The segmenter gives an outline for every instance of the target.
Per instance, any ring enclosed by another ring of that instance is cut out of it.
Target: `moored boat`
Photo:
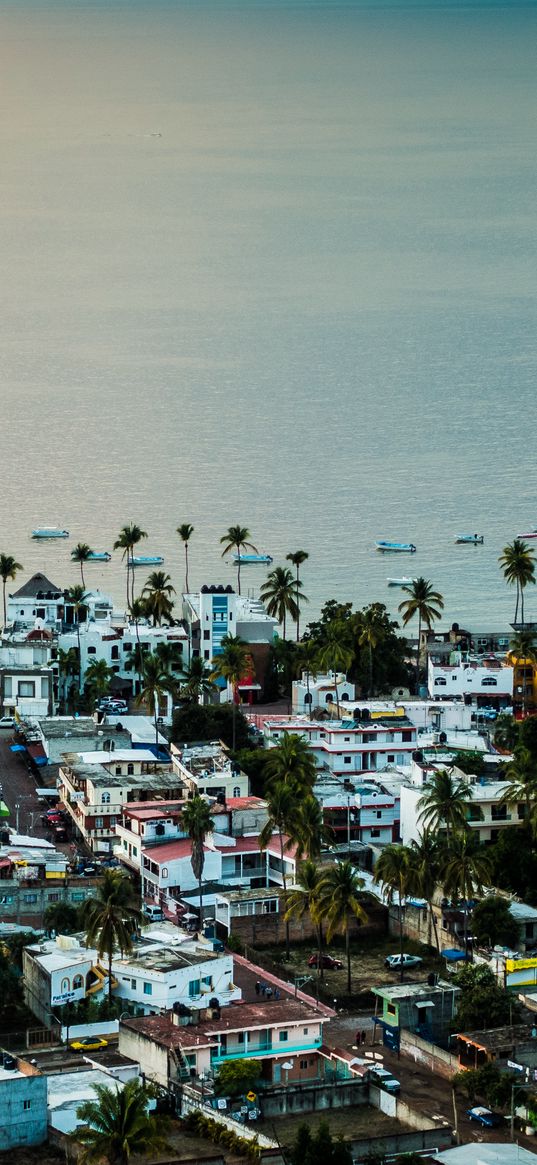
[[[241,565],[256,564],[270,564],[274,561],[271,555],[263,553],[249,554],[242,554],[234,553],[233,558],[235,563],[240,563]]]
[[[101,551],[103,552],[95,551],[91,551],[87,559],[88,562],[106,562],[110,561],[112,556],[109,552]]]
[[[409,586],[416,582],[414,578],[408,576],[403,576],[399,578],[388,577],[387,582],[388,586],[393,587],[398,587]]]
[[[537,539],[537,530],[533,531],[519,534],[516,536],[521,539]]]
[[[132,566],[162,565],[164,562],[164,557],[156,555],[148,555],[144,556],[134,556],[131,560]]]
[[[471,544],[476,545],[483,544],[484,540],[484,536],[476,533],[474,534],[457,534],[455,537],[455,542],[459,544]]]
[[[38,528],[32,531],[32,537],[36,539],[44,539],[65,538],[69,538],[69,531],[55,527],[47,527],[43,528]]]
[[[382,552],[387,552],[412,553],[416,552],[416,546],[411,543],[394,542],[385,540],[380,540],[376,542],[376,549]]]

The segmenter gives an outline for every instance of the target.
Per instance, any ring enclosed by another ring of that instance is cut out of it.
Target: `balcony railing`
[[[278,1043],[276,1046],[267,1044],[253,1047],[248,1046],[246,1050],[241,1046],[237,1046],[234,1050],[221,1054],[218,1048],[211,1049],[211,1065],[218,1065],[232,1060],[268,1056],[286,1057],[290,1055],[314,1052],[322,1045],[322,1038],[318,1037],[299,1045],[283,1044]]]

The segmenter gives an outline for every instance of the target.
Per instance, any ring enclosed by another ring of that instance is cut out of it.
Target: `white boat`
[[[411,543],[402,543],[383,540],[376,541],[376,549],[382,552],[416,553],[416,546]]]
[[[109,552],[104,552],[92,551],[88,556],[87,562],[106,562],[110,561],[112,556]]]
[[[134,556],[131,560],[132,566],[162,565],[164,562],[164,557],[156,555],[149,555],[145,556]]]
[[[36,539],[44,539],[67,538],[69,537],[69,531],[55,527],[47,527],[43,528],[38,528],[32,531],[32,537]]]
[[[519,534],[516,536],[520,539],[537,539],[537,530],[533,531]]]
[[[243,565],[254,564],[270,564],[274,561],[271,555],[263,553],[247,554],[242,554],[234,553],[233,558],[235,563]]]
[[[388,577],[387,582],[388,586],[392,587],[396,587],[411,586],[415,582],[414,578],[402,576],[403,577],[397,578]]]
[[[479,545],[484,543],[484,535],[474,534],[457,534],[455,537],[455,542],[459,544],[466,544]]]

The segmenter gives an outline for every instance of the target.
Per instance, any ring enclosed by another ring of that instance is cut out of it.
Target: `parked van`
[[[160,906],[151,904],[144,904],[144,913],[149,921],[164,921],[164,915],[162,910]]]

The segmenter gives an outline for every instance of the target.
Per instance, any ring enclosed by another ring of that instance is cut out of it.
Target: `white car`
[[[397,970],[401,968],[401,965],[404,968],[417,967],[422,965],[423,961],[421,957],[408,954],[389,955],[385,960],[385,966],[392,970]]]
[[[16,727],[16,720],[11,716],[5,715],[0,718],[0,729],[12,729]]]
[[[370,1074],[370,1081],[392,1094],[396,1094],[400,1092],[400,1082],[388,1070],[381,1067],[375,1067]]]

